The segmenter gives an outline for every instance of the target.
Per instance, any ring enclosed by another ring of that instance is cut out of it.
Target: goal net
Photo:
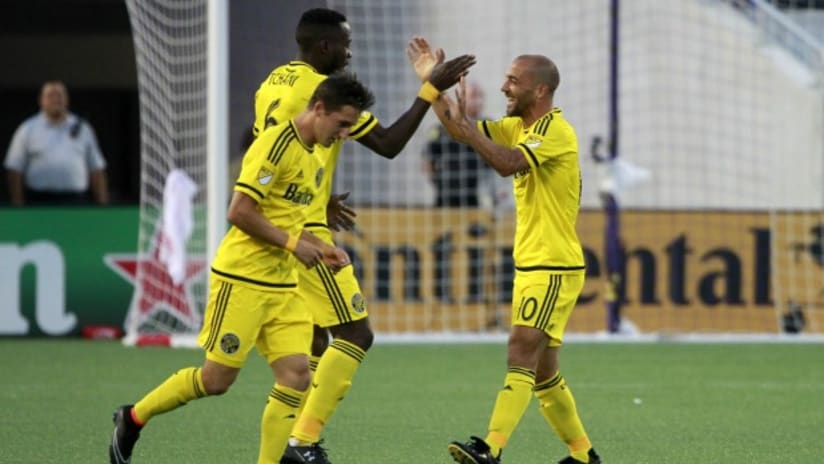
[[[135,292],[125,324],[127,344],[190,344],[200,329],[207,289],[205,192],[209,189],[206,184],[207,102],[207,0],[127,0],[135,47],[138,75],[141,127],[141,181],[138,256],[135,272]],[[191,209],[170,209],[185,196],[192,194]],[[190,233],[176,244],[173,229],[185,228]],[[170,267],[168,256],[177,253],[177,268]],[[185,253],[173,249],[183,243]],[[164,210],[164,190],[167,196]]]
[[[484,95],[480,118],[500,118],[506,103],[499,89],[510,60],[523,53],[546,54],[558,64],[562,81],[554,101],[577,130],[583,178],[582,208],[577,228],[587,257],[587,283],[567,330],[572,333],[598,333],[607,330],[607,302],[618,301],[622,331],[658,334],[780,334],[786,331],[824,332],[824,105],[822,47],[789,14],[762,0],[689,0],[621,2],[616,16],[609,0],[495,2],[484,0],[328,0],[326,5],[347,14],[352,30],[352,68],[378,96],[373,112],[387,126],[408,108],[420,85],[405,57],[406,42],[420,34],[451,56],[473,52],[479,60],[467,79]],[[358,230],[338,235],[339,244],[349,251],[367,301],[373,326],[382,336],[421,337],[501,334],[507,331],[514,267],[511,256],[514,222],[511,182],[496,175],[438,135],[436,119],[430,114],[399,157],[387,161],[352,141],[346,144],[337,170],[336,191],[349,191],[358,212]],[[182,168],[197,184],[194,231],[188,242],[191,276],[179,287],[147,270],[130,312],[128,327],[133,334],[196,334],[206,294],[205,219],[202,208],[205,179],[206,1],[128,1],[139,69],[143,151],[140,238],[140,257],[151,263],[157,251],[165,177],[172,168]],[[618,202],[617,214],[605,213],[605,193]],[[185,311],[169,303],[172,294],[186,296]],[[618,28],[615,54],[610,34],[613,22]]]

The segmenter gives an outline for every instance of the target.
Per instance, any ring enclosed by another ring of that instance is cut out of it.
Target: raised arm
[[[522,151],[516,148],[511,148],[498,144],[480,132],[475,121],[470,121],[465,115],[465,101],[466,87],[465,80],[461,79],[459,88],[456,92],[457,101],[451,99],[448,95],[442,94],[438,101],[432,107],[441,122],[453,138],[472,147],[499,175],[506,177],[521,171],[531,169]]]
[[[381,156],[391,159],[398,155],[419,126],[437,93],[441,92],[453,86],[475,63],[475,57],[471,55],[463,55],[443,63],[443,52],[434,58],[440,60],[435,62],[427,69],[429,73],[418,96],[407,111],[388,127],[378,125],[362,137],[358,141]],[[416,38],[410,44],[411,48],[415,42]],[[416,64],[416,72],[420,72]]]

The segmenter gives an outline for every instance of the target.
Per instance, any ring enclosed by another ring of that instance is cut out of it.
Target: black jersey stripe
[[[281,145],[284,139],[290,135],[291,131],[291,126],[288,126],[276,137],[267,157],[268,161],[272,161],[277,151]]]
[[[269,288],[293,288],[297,287],[297,283],[277,283],[267,282],[249,278],[242,276],[221,271],[218,270],[213,267],[212,266],[211,271],[216,274],[223,277],[232,279]]]
[[[271,149],[267,158],[272,164],[277,164],[282,154],[286,149],[291,141],[295,136],[294,130],[290,124],[277,137]]]
[[[586,268],[585,265],[575,266],[540,266],[528,266],[524,267],[520,266],[516,266],[515,269],[518,271],[526,272],[535,271],[568,271],[583,270]]]
[[[275,165],[277,165],[281,159],[283,155],[288,149],[290,144],[296,140],[296,136],[293,134],[287,138],[283,146],[275,156],[273,161],[271,162]]]
[[[492,137],[488,127],[486,119],[482,121],[482,126],[484,133],[485,134],[487,138],[492,139]]]
[[[542,120],[538,125],[534,131],[538,135],[545,136],[548,129],[553,118],[551,113],[541,119]]]
[[[518,146],[523,148],[532,160],[534,164],[536,167],[540,165],[537,158],[532,151],[526,144],[522,143],[521,142]]]
[[[240,182],[236,182],[236,185],[244,188],[250,190],[262,199],[264,198],[264,197],[263,193],[258,190],[254,187],[248,184]]]

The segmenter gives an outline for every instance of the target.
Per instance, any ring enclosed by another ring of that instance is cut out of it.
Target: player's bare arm
[[[290,238],[288,233],[271,223],[258,209],[258,204],[249,196],[241,192],[235,192],[229,207],[227,215],[229,222],[250,236],[274,246],[286,248]],[[321,262],[324,258],[323,250],[312,242],[304,240],[302,235],[297,241],[292,252],[301,263],[308,267],[312,267]]]
[[[387,158],[391,159],[398,155],[420,124],[430,106],[429,102],[418,96],[407,111],[402,115],[389,127],[377,126],[358,140],[358,141],[378,154]],[[475,57],[471,55],[463,55],[448,61],[437,63],[432,67],[427,80],[440,93],[456,84],[460,78],[468,72],[469,68],[475,64]]]
[[[444,93],[433,106],[434,111],[450,135],[456,140],[471,146],[499,175],[506,177],[531,168],[523,153],[518,149],[509,148],[498,144],[487,137],[478,130],[475,121],[471,121],[466,117],[465,108],[466,82],[462,78],[459,87],[456,91],[456,99],[454,100]]]

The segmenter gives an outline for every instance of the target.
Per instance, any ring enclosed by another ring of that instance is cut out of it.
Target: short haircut
[[[340,30],[340,24],[347,21],[346,16],[334,10],[323,8],[316,8],[305,11],[299,21],[296,30],[296,40],[301,51],[305,52],[309,50],[320,41],[329,39]]]
[[[515,59],[528,61],[530,65],[530,70],[537,84],[546,84],[551,94],[554,94],[560,83],[560,75],[556,64],[551,60],[545,56],[541,55],[520,55]]]
[[[318,101],[322,101],[327,112],[337,111],[346,106],[351,106],[360,111],[368,110],[374,103],[374,94],[362,84],[353,73],[343,72],[332,74],[317,87],[309,103],[310,108]]]

